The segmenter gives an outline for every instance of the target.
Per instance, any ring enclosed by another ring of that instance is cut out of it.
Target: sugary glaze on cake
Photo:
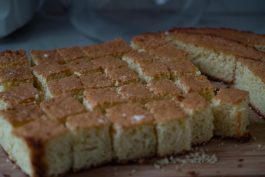
[[[52,119],[55,120],[59,120],[68,117],[66,116],[74,115],[80,113],[85,112],[85,109],[83,105],[73,97],[68,95],[63,95],[65,96],[60,96],[52,99],[41,102],[40,106],[43,111]]]
[[[98,73],[92,73],[88,75],[82,75],[81,74],[80,79],[85,89],[86,88],[101,88],[114,86],[114,82],[107,78],[105,74],[103,73],[96,72]]]
[[[41,65],[45,63],[53,63],[64,64],[65,62],[63,58],[58,52],[55,48],[54,50],[31,50],[30,53],[32,62],[36,65]]]
[[[138,126],[142,124],[151,123],[153,122],[154,118],[151,113],[150,113],[141,106],[141,105],[133,103],[128,103],[126,104],[118,105],[111,108],[107,109],[106,114],[108,118],[109,118],[111,122],[119,126],[124,127]]]
[[[182,99],[181,105],[186,109],[197,111],[203,110],[204,109],[208,107],[209,107],[209,103],[204,99],[206,98],[204,98],[197,93],[193,92],[188,94],[187,94],[183,100]]]
[[[9,81],[9,82],[13,81],[14,82],[18,81],[25,82],[33,82],[33,76],[29,67],[23,67],[19,68],[9,68],[1,69],[0,72],[0,83]]]
[[[251,47],[246,46],[238,42],[237,42],[219,37],[215,36],[207,35],[195,34],[182,32],[174,31],[174,30],[169,32],[169,36],[172,40],[176,40],[194,45],[198,47],[202,47],[207,49],[218,53],[220,52],[237,57],[245,57],[254,59],[259,60],[261,60],[265,58],[263,53],[258,51],[255,49]]]
[[[239,104],[243,101],[248,100],[249,93],[246,91],[241,90],[232,88],[222,88],[219,92],[218,90],[216,97],[213,99],[220,100],[221,103],[225,103],[234,105],[235,104]]]

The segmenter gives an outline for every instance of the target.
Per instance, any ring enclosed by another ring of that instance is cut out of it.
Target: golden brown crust
[[[68,117],[67,120],[66,124],[68,128],[69,128],[72,130],[76,130],[86,128],[94,127],[109,126],[110,124],[109,120],[103,114],[98,111],[91,111],[93,112],[88,112],[75,115],[71,116]]]
[[[167,79],[163,79],[161,80],[157,80],[151,81],[151,82],[147,84],[147,88],[151,91],[156,95],[160,97],[170,96],[171,97],[177,97],[182,95],[180,90],[178,89],[173,81]]]
[[[20,106],[16,106],[11,110],[0,111],[0,116],[7,121],[12,125],[15,127],[18,127],[35,120],[42,119],[47,120],[47,116],[45,114],[40,108],[39,106],[35,105],[30,105],[24,106],[18,105]]]
[[[127,66],[127,63],[119,59],[112,56],[104,56],[106,57],[101,57],[94,60],[92,60],[92,63],[97,66],[103,69],[114,68],[124,67]]]
[[[187,60],[175,60],[177,61],[167,62],[165,64],[169,69],[171,73],[172,77],[179,77],[185,75],[192,75],[194,76],[199,74],[200,72],[199,70],[191,61]]]
[[[64,64],[65,62],[63,58],[57,51],[58,50],[31,50],[30,52],[31,58],[34,64],[39,65],[47,63],[53,63]]]
[[[86,89],[84,92],[84,101],[88,101],[91,104],[92,108],[98,107],[104,109],[106,105],[107,106],[108,106],[123,102],[123,101],[119,95],[116,92],[115,88],[100,88],[98,89]]]
[[[47,80],[51,80],[55,78],[59,75],[63,75],[67,76],[71,75],[71,70],[66,66],[68,65],[53,64],[55,63],[51,64],[45,63],[46,64],[39,65],[32,67],[32,68],[34,75],[38,75],[41,76]]]
[[[151,63],[156,60],[155,59],[155,58],[150,55],[146,52],[142,52],[132,51],[128,53],[123,56],[124,57],[123,60],[127,60],[125,59],[127,58],[133,61],[133,62],[138,64],[143,63]]]
[[[40,95],[37,89],[33,87],[33,85],[29,83],[24,83],[20,85],[16,87],[15,87],[8,91],[0,93],[0,98],[3,102],[7,103],[9,108],[11,108],[17,105],[22,104],[20,105],[34,104],[39,101],[40,97]]]
[[[220,100],[221,103],[234,104],[238,104],[244,101],[248,100],[249,94],[247,91],[245,91],[233,88],[222,88],[217,94],[215,98],[213,99]]]
[[[100,67],[95,65],[90,61],[87,59],[81,58],[83,59],[79,59],[69,62],[68,66],[73,73],[79,76],[83,75],[84,74],[88,74],[94,72],[98,72],[100,71]]]
[[[185,113],[182,110],[178,102],[171,100],[159,100],[161,101],[156,101],[150,102],[145,105],[155,117],[156,122],[163,122],[168,121],[174,119],[183,119],[187,118]]]
[[[142,63],[140,64],[141,70],[142,70],[144,75],[147,76],[152,77],[154,79],[165,78],[169,79],[170,77],[170,71],[169,71],[167,66],[161,62],[160,62],[156,61],[158,62],[148,63]]]
[[[132,70],[126,67],[122,67],[120,68],[113,68],[107,69],[105,70],[106,74],[107,77],[114,82],[116,86],[118,86],[126,84],[133,82],[138,82],[139,80],[139,78],[137,74]]]
[[[237,42],[219,37],[215,36],[196,34],[183,32],[173,31],[169,33],[169,37],[173,39],[174,41],[174,39],[187,43],[200,47],[207,48],[205,49],[211,50],[218,53],[220,52],[237,57],[245,57],[254,59],[259,60],[261,60],[265,58],[263,52],[260,52],[255,49],[251,47],[246,46],[238,42]]]
[[[156,48],[167,44],[167,43],[163,38],[161,33],[143,33],[143,34],[135,36],[132,38],[131,43],[138,48],[143,49],[147,49]]]
[[[68,116],[73,115],[80,113],[85,112],[85,109],[81,103],[71,96],[67,95],[65,95],[63,96],[58,97],[42,102],[40,105],[41,109],[52,119],[54,120],[58,120],[64,118]]]
[[[24,50],[20,50],[14,51],[10,50],[6,50],[2,52],[0,52],[0,68],[20,67],[23,66],[29,66],[29,61],[27,60],[26,53]]]
[[[105,76],[105,74],[101,73],[92,73],[88,75],[82,75],[81,74],[80,79],[85,89],[86,88],[102,88],[114,86],[114,85],[113,81],[112,81]]]
[[[154,119],[151,113],[150,113],[144,109],[141,105],[133,103],[128,103],[126,104],[118,105],[111,108],[107,109],[106,114],[107,116],[114,125],[117,125],[123,127],[129,127],[133,126],[138,125],[149,123],[153,123]]]
[[[55,96],[57,96],[65,94],[71,94],[76,95],[80,94],[83,89],[83,86],[78,76],[73,75],[68,77],[67,77],[59,79],[60,80],[56,80],[48,81],[47,83],[47,87],[52,95]]]
[[[80,47],[74,46],[76,47],[66,48],[57,49],[58,52],[63,58],[66,62],[69,62],[77,59],[86,58],[86,56],[82,49]]]
[[[206,98],[204,98],[197,93],[193,92],[188,94],[187,94],[184,99],[183,101],[182,99],[181,105],[186,109],[188,109],[198,111],[206,108],[209,107],[209,103],[204,99]]]
[[[257,34],[252,32],[236,30],[237,29],[225,28],[181,28],[177,29],[174,30],[178,31],[182,31],[186,32],[202,34],[206,34],[218,36],[232,40],[234,40],[242,43],[249,46],[254,46],[258,45],[265,46],[265,36],[263,35]]]
[[[118,38],[113,40],[105,42],[101,44],[94,45],[90,45],[82,48],[88,58],[92,58],[90,59],[106,56],[115,56],[119,57],[126,53],[130,51],[131,49],[127,43],[122,39],[120,38]]]
[[[132,84],[125,85],[118,88],[118,92],[121,96],[124,99],[128,101],[137,102],[145,102],[149,100],[154,98],[154,96],[146,87],[146,86],[140,83],[130,83]]]
[[[33,76],[29,67],[22,67],[20,68],[8,68],[0,70],[0,82],[12,81],[15,82],[33,82]]]
[[[151,55],[154,56],[158,59],[162,61],[173,61],[183,59],[187,59],[188,53],[169,44],[165,45],[160,47],[147,49],[149,50],[146,51]]]

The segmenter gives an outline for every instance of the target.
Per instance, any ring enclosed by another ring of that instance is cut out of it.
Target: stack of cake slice
[[[11,159],[27,174],[34,177],[43,176],[58,176],[72,171],[76,171],[102,165],[114,161],[121,163],[154,156],[165,156],[187,152],[195,145],[207,142],[215,135],[219,136],[240,138],[248,133],[248,118],[247,113],[248,93],[234,89],[222,90],[215,94],[215,88],[207,78],[199,71],[206,72],[199,65],[198,69],[190,58],[190,51],[177,48],[166,40],[163,33],[154,34],[149,33],[133,37],[131,48],[122,38],[95,45],[47,50],[34,50],[30,52],[31,59],[27,59],[25,51],[5,51],[0,53],[0,77],[1,81],[0,106],[0,143]],[[252,52],[256,58],[241,66],[256,67],[252,62],[259,62],[260,53]],[[243,87],[245,80],[236,82]],[[237,74],[246,74],[243,71]],[[227,81],[235,77],[231,76]]]

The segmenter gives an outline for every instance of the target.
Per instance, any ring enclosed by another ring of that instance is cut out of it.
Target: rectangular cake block
[[[151,100],[155,98],[155,96],[152,92],[148,90],[144,84],[140,83],[130,83],[132,84],[125,85],[117,88],[117,91],[120,96],[121,94],[122,99],[123,99],[130,102],[137,102],[144,103]]]
[[[82,113],[77,115],[69,116],[67,119],[66,126],[71,132],[73,136],[73,170],[76,171],[81,169],[85,169],[101,165],[106,163],[112,160],[112,147],[110,130],[111,126],[110,121],[102,114],[98,112],[95,111],[91,112]]]
[[[47,114],[50,119],[64,123],[66,119],[66,117],[84,112],[85,112],[85,108],[84,107],[78,100],[73,97],[69,95],[64,95],[52,99],[41,102],[40,106],[43,111]]]
[[[98,110],[103,111],[107,108],[123,102],[125,101],[118,95],[115,88],[99,88],[97,89],[86,89],[84,92],[83,104],[84,104],[87,109],[91,111],[94,110]]]
[[[109,68],[105,70],[106,75],[114,84],[114,86],[119,86],[124,85],[130,83],[139,82],[140,80],[136,72],[130,69],[126,66],[118,68]]]
[[[72,137],[70,133],[64,126],[57,123],[53,121],[41,120],[36,120],[20,127],[14,130],[13,133],[15,138],[12,140],[15,142],[11,151],[10,154],[13,154],[14,160],[23,171],[28,175],[33,177],[48,176],[56,176],[64,174],[71,170],[72,162],[72,150],[71,152]]]
[[[154,119],[152,115],[147,111],[137,104],[132,104],[124,104],[115,106],[111,108],[107,109],[107,116],[110,120],[112,124],[112,140],[114,152],[114,157],[117,161],[121,162],[125,162],[131,160],[139,159],[145,157],[149,157],[154,155],[156,150],[156,140],[154,124]]]
[[[31,50],[30,53],[31,57],[31,61],[33,64],[34,65],[41,65],[47,63],[49,63],[64,64],[65,62],[63,58],[58,52],[57,50]]]
[[[31,65],[27,59],[26,52],[23,50],[11,51],[13,50],[7,50],[0,52],[0,69],[5,68],[14,68],[23,67],[21,66],[27,67]]]
[[[94,60],[92,60],[92,63],[97,66],[101,68],[102,70],[116,68],[127,66],[127,63],[116,57],[110,56],[104,56],[106,57],[101,57]]]
[[[226,82],[233,82],[234,74],[236,63],[237,57],[243,57],[252,58],[258,60],[264,59],[264,55],[256,50],[234,41],[229,40],[219,37],[206,35],[194,34],[183,32],[178,32],[177,30],[173,30],[169,32],[168,39],[180,48],[187,51],[189,55],[190,60],[199,68],[201,72],[206,74],[214,78],[216,78]]]
[[[249,97],[248,92],[242,90],[230,88],[224,88],[219,91],[212,101],[214,117],[214,123],[215,127],[214,131],[215,135],[221,136],[224,137],[233,137],[237,138],[244,137],[248,136],[249,131],[248,130],[249,121],[248,118],[248,109]]]
[[[85,89],[86,87],[86,89],[93,88],[101,88],[110,87],[114,86],[114,82],[109,79],[104,73],[98,72],[97,73],[93,73],[85,75],[80,76],[80,79]]]
[[[239,89],[245,90],[249,92],[250,102],[251,104],[254,108],[256,110],[264,116],[265,114],[265,107],[264,103],[265,97],[265,76],[264,69],[265,71],[265,66],[264,62],[254,61],[250,59],[245,59],[241,58],[237,63],[235,78],[235,82],[234,87],[238,88]]]
[[[197,92],[207,100],[211,100],[211,99],[214,95],[214,88],[210,81],[204,76],[203,75],[197,76],[188,75],[184,75],[176,80],[175,82],[178,88],[185,94],[192,92]]]
[[[11,89],[7,91],[3,92],[0,93],[0,110],[12,109],[14,107],[18,105],[24,105],[35,104],[39,102],[41,98],[41,95],[37,89],[33,87],[33,85],[29,83],[25,83]]]
[[[157,141],[157,152],[158,156],[164,156],[182,153],[191,149],[192,132],[192,128],[191,124],[190,119],[182,110],[177,102],[170,100],[163,100],[157,101],[150,102],[145,105],[150,111],[154,115],[155,121]]]
[[[65,61],[67,63],[71,61],[79,59],[86,58],[86,56],[82,49],[80,47],[74,46],[76,47],[64,48],[57,49],[58,52],[62,57]]]
[[[166,79],[161,79],[163,80],[157,80],[151,81],[151,82],[147,84],[147,87],[155,96],[156,97],[160,99],[168,98],[168,99],[172,98],[177,100],[182,97],[182,94],[180,89],[178,89],[174,82],[170,80]]]
[[[1,69],[0,72],[0,92],[6,91],[16,86],[17,86],[22,83],[32,83],[33,85],[33,76],[29,67],[22,67],[20,68],[9,68]]]
[[[121,38],[117,38],[110,41],[105,42],[101,44],[94,45],[90,45],[82,48],[88,58],[92,59],[107,56],[111,56],[120,57],[124,54],[130,51],[131,49],[127,43],[122,39]]]
[[[57,79],[69,76],[72,74],[70,69],[69,69],[67,65],[56,64],[54,63],[50,64],[48,63],[44,63],[46,64],[37,65],[33,67],[32,68],[33,74],[37,81],[39,85],[38,86],[44,90],[46,89],[47,85],[46,85],[48,81],[53,80],[57,80]]]
[[[80,59],[74,60],[68,63],[68,66],[72,72],[73,73],[78,76],[84,75],[92,73],[99,72],[101,71],[101,68],[100,67],[95,65],[90,61],[86,58],[84,58]]]
[[[72,76],[61,78],[62,79],[48,81],[47,84],[45,92],[45,98],[48,99],[56,97],[61,95],[68,94],[72,95],[79,99],[81,99],[83,91],[83,86],[78,76],[72,75]]]
[[[213,137],[214,123],[214,119],[210,104],[201,96],[197,93],[190,93],[185,96],[185,97],[183,101],[181,102],[181,106],[186,113],[191,117],[192,121],[192,144],[200,144],[204,143],[208,141]]]

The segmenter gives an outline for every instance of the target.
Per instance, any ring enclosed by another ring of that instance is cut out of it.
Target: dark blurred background
[[[122,37],[129,41],[131,36],[144,32],[165,30],[174,27],[230,27],[260,33],[265,33],[265,0],[136,0],[132,1],[126,0],[0,0],[0,50],[24,48],[25,49],[45,49],[78,45],[84,45],[92,43],[97,43],[117,37]]]

